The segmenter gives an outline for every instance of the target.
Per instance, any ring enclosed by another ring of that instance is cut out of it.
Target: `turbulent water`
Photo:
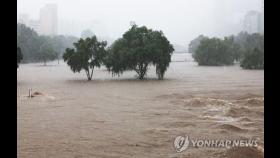
[[[63,62],[58,65],[54,62],[45,67],[40,64],[21,64],[18,70],[17,86],[18,132],[18,157],[22,158],[55,157],[61,158],[96,157],[121,157],[125,158],[136,157],[221,157],[263,157],[259,149],[263,148],[264,100],[263,94],[264,88],[264,70],[242,70],[239,66],[219,67],[208,67],[198,66],[192,62],[174,62],[178,61],[192,61],[178,56],[174,57],[163,81],[156,80],[155,69],[151,68],[148,73],[147,80],[141,81],[135,79],[135,72],[126,72],[120,77],[113,77],[103,68],[95,70],[92,81],[88,82],[84,72],[74,74]],[[190,148],[178,154],[174,149],[173,142],[177,135],[187,135],[193,138],[224,139],[257,139],[260,147],[255,150],[250,148],[235,149],[217,148]],[[31,87],[34,95],[31,99],[27,97]]]

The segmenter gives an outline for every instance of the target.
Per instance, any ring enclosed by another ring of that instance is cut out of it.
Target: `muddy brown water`
[[[18,144],[17,149],[19,158],[46,158],[50,157],[65,158],[95,158],[119,157],[126,158],[135,157],[139,158],[156,157],[232,157],[228,153],[232,155],[245,155],[251,154],[253,150],[230,150],[223,148],[190,148],[178,154],[174,148],[173,142],[176,136],[187,134],[190,138],[223,139],[258,139],[259,147],[263,147],[264,123],[264,107],[263,103],[264,97],[264,70],[242,70],[239,66],[217,67],[208,67],[198,66],[192,62],[172,62],[165,76],[166,80],[160,81],[156,80],[154,67],[149,70],[147,80],[142,81],[136,80],[134,72],[126,72],[120,77],[113,77],[103,68],[95,70],[92,81],[88,82],[84,72],[74,74],[63,62],[59,65],[52,63],[48,66],[41,66],[41,64],[21,64],[18,70],[17,87],[17,100]],[[35,92],[42,93],[31,99],[27,98],[30,87]]]

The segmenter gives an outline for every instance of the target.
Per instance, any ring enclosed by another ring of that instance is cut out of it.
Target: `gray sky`
[[[215,36],[220,37],[238,32],[242,29],[241,21],[247,11],[252,10],[260,10],[261,6],[261,0],[17,0],[18,4],[17,10],[18,14],[23,13],[27,13],[31,18],[36,19],[39,17],[39,10],[47,3],[55,3],[58,5],[59,29],[59,34],[71,34],[77,36],[79,36],[82,30],[88,28],[98,35],[108,37],[115,39],[120,37],[130,26],[130,21],[135,21],[137,25],[145,25],[150,28],[163,31],[172,44],[178,44],[186,46],[189,42],[191,40],[200,34],[203,34],[211,37]]]

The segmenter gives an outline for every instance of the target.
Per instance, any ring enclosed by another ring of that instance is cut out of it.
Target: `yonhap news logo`
[[[181,152],[191,147],[200,148],[204,148],[202,147],[209,148],[223,148],[242,147],[258,147],[258,140],[254,139],[238,139],[234,140],[224,139],[199,139],[193,138],[195,139],[190,139],[190,137],[186,135],[184,136],[177,136],[174,141],[174,147],[176,151],[177,152]]]
[[[174,143],[175,150],[178,152],[181,152],[187,149],[189,145],[189,141],[188,136],[179,136],[175,138]]]

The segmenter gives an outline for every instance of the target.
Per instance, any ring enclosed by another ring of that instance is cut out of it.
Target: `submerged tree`
[[[39,50],[39,52],[37,56],[39,60],[43,62],[44,64],[45,66],[47,62],[47,61],[51,61],[55,60],[57,56],[56,54],[57,54],[54,50],[50,45],[42,45]]]
[[[234,61],[240,62],[240,66],[245,69],[263,69],[264,65],[264,34],[255,33],[251,34],[245,32],[241,32],[237,35],[233,36],[233,35],[225,37],[223,39],[213,38],[209,39],[201,35],[192,41],[189,46],[190,52],[195,51],[192,55],[195,60],[200,65],[217,65],[215,66],[224,65],[230,65],[234,63]]]
[[[23,57],[20,47],[17,47],[17,69],[19,66],[20,61],[24,58]]]
[[[264,69],[264,52],[257,48],[253,49],[255,50],[250,50],[245,53],[243,59],[241,61],[240,66],[245,69]]]
[[[228,39],[223,40],[216,38],[213,38],[209,39],[203,39],[200,44],[196,51],[193,55],[194,59],[198,62],[199,65],[215,66],[232,65],[234,62],[235,56],[234,51],[235,47],[234,49],[231,45],[231,41]]]
[[[200,35],[194,39],[189,43],[188,48],[188,52],[192,54],[196,52],[197,49],[200,44],[201,40],[208,38],[209,37],[207,37],[203,35]]]
[[[105,41],[99,42],[96,36],[92,36],[91,38],[81,39],[76,43],[74,43],[74,49],[68,48],[67,48],[65,53],[63,54],[63,58],[64,60],[70,67],[73,72],[80,72],[81,70],[85,70],[87,77],[88,81],[92,79],[93,71],[95,67],[100,67],[104,60],[106,53],[105,46],[106,48],[107,42]]]
[[[257,33],[248,36],[244,45],[244,52],[241,58],[240,66],[245,69],[264,69],[264,35],[258,34]]]
[[[150,46],[152,49],[153,54],[152,55],[152,62],[154,66],[155,64],[156,69],[156,73],[158,77],[158,79],[162,80],[171,60],[171,56],[174,50],[173,46],[172,46],[168,40],[161,31],[153,31],[151,34],[151,39]]]
[[[139,79],[142,80],[146,76],[149,65],[153,65],[156,66],[156,72],[159,79],[163,79],[164,74],[167,69],[171,60],[171,55],[174,50],[173,47],[161,31],[154,31],[145,27],[146,26],[139,27],[134,24],[128,31],[123,34],[123,37],[115,41],[109,49],[105,64],[108,70],[114,74],[120,75],[123,71],[130,70],[134,70],[137,74]]]

